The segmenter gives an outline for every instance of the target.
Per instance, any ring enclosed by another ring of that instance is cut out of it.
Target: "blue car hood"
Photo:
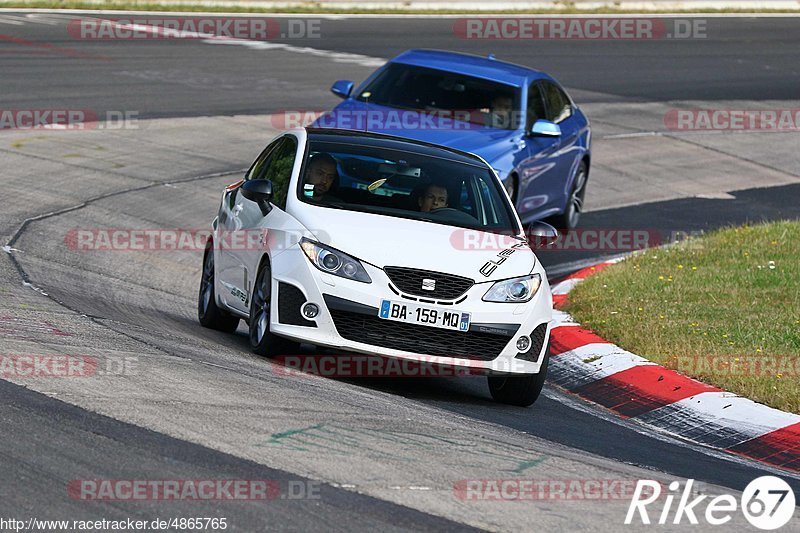
[[[315,121],[313,127],[341,129],[363,129],[368,124],[371,132],[382,133],[436,144],[475,154],[481,157],[494,167],[498,159],[516,149],[516,145],[522,139],[519,131],[491,128],[454,121],[443,122],[441,127],[424,126],[431,123],[430,116],[422,113],[372,104],[366,105],[361,101],[347,100]],[[403,129],[398,117],[411,124],[422,124],[423,126]]]

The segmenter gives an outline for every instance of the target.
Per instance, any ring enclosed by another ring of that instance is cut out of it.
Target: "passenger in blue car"
[[[501,94],[494,97],[491,102],[488,124],[489,127],[507,129],[511,129],[513,126],[512,121],[514,108],[513,103],[513,97]]]

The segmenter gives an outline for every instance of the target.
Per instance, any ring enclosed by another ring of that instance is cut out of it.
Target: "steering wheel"
[[[458,222],[468,224],[476,223],[477,219],[471,215],[455,208],[447,207],[443,207],[429,211],[429,214],[438,215],[449,215],[449,219],[454,222]]]

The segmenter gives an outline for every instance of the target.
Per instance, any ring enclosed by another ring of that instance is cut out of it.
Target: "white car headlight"
[[[494,283],[481,300],[488,302],[515,303],[522,303],[530,301],[536,293],[541,285],[541,277],[538,273],[525,276],[501,281]]]
[[[300,240],[300,246],[305,254],[315,267],[324,272],[341,277],[365,283],[371,283],[371,279],[361,263],[356,259],[342,252],[305,238]]]

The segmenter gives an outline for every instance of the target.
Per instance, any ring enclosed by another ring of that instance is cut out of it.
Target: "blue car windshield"
[[[509,130],[517,129],[520,124],[520,90],[512,86],[456,73],[392,62],[375,77],[354,99],[384,106],[430,113],[488,127]]]
[[[424,221],[446,225],[513,235],[520,234],[510,203],[495,176],[486,166],[478,161],[470,163],[409,151],[342,141],[315,140],[310,142],[298,187],[298,197],[301,201],[322,206]]]

